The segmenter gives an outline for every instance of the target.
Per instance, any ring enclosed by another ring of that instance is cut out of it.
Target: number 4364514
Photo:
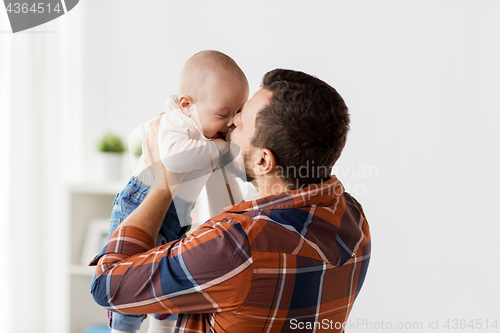
[[[451,329],[455,330],[460,329],[465,330],[465,329],[469,330],[476,329],[498,329],[499,327],[497,319],[493,320],[487,320],[481,319],[469,320],[461,319],[463,320],[455,319],[448,319],[443,326],[447,329]]]
[[[44,12],[48,13],[55,12],[60,13],[62,9],[60,7],[58,2],[52,9],[50,3],[44,4],[46,3],[35,3],[31,5],[27,3],[9,3],[6,9],[8,13],[30,13],[28,12],[35,13],[44,13]]]

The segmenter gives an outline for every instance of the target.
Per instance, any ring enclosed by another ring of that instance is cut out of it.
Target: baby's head
[[[233,117],[248,99],[249,89],[248,82],[244,73],[232,58],[220,52],[211,50],[199,52],[188,59],[183,68],[179,80],[179,105],[181,109],[193,118],[201,128],[205,137],[214,138],[221,132],[223,137],[232,123]],[[191,111],[196,110],[196,115]]]

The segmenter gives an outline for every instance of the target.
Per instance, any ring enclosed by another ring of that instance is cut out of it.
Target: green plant
[[[140,143],[137,143],[135,147],[134,152],[133,152],[135,156],[140,157],[142,154],[142,142],[138,142]]]
[[[120,137],[114,134],[110,133],[107,133],[101,140],[98,145],[98,151],[103,152],[123,153],[126,149],[126,147]]]

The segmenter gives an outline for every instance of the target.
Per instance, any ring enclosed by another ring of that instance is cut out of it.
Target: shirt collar
[[[300,189],[284,192],[250,201],[243,202],[232,206],[226,207],[223,211],[232,212],[240,212],[264,209],[283,209],[298,208],[326,202],[334,200],[339,196],[343,194],[345,190],[343,186],[336,176],[332,176],[329,180]]]
[[[198,140],[204,140],[208,141],[208,138],[205,137],[202,130],[196,123],[193,119],[182,112],[179,105],[179,100],[178,95],[170,95],[167,101],[165,112],[175,112],[187,122],[192,125],[191,126],[191,127],[195,127],[198,131],[200,134]]]

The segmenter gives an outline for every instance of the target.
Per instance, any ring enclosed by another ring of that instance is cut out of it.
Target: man
[[[234,205],[208,221],[189,237],[154,248],[154,240],[172,197],[175,174],[168,174],[170,188],[154,190],[111,237],[103,255],[96,257],[93,263],[98,265],[91,292],[97,303],[110,310],[128,313],[180,313],[177,325],[178,332],[266,332],[317,331],[342,332],[353,303],[364,281],[370,256],[370,231],[360,204],[346,192],[331,171],[345,144],[349,123],[348,110],[340,95],[323,81],[301,72],[278,69],[265,74],[261,88],[234,118],[234,126],[228,134],[228,140],[240,147],[243,161],[239,168],[256,187],[259,193],[259,199]],[[150,127],[149,142],[155,152],[155,128]]]

